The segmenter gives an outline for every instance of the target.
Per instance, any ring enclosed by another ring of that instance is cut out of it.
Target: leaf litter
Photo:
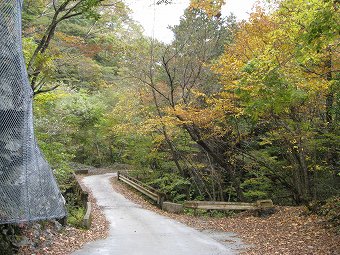
[[[340,255],[340,236],[330,229],[325,228],[325,222],[323,218],[314,214],[308,215],[304,207],[290,207],[276,206],[275,213],[266,217],[258,217],[249,212],[243,212],[227,217],[196,216],[185,214],[176,214],[163,211],[156,206],[151,204],[142,196],[131,189],[126,185],[113,178],[112,183],[114,190],[120,193],[128,199],[140,205],[144,208],[173,219],[201,231],[208,230],[230,233],[234,233],[248,245],[246,248],[238,252],[243,255],[270,255],[274,254],[285,255]],[[231,240],[224,240],[228,242]]]

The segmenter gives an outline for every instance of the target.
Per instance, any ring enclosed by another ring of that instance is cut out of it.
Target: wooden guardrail
[[[123,174],[120,172],[118,172],[118,180],[122,181],[132,187],[138,191],[142,193],[151,199],[152,199],[161,209],[164,201],[165,195],[152,187],[145,184],[134,178],[127,175]]]
[[[171,208],[171,210],[176,210],[177,213],[183,210],[183,208],[197,209],[212,210],[252,210],[263,211],[274,208],[272,200],[259,200],[254,203],[232,202],[227,202],[205,201],[186,201],[183,205],[179,204],[176,204],[176,208]],[[152,187],[147,185],[136,179],[120,172],[118,172],[118,180],[122,181],[135,189],[140,192],[147,196],[154,201],[155,201],[160,208],[166,210],[163,208],[163,204],[166,195],[162,193]],[[165,208],[165,204],[172,204],[170,203],[164,203]]]
[[[213,210],[265,210],[274,208],[274,206],[272,200],[259,200],[255,203],[231,202],[227,202],[205,201],[188,201],[184,202],[184,208],[198,209]]]

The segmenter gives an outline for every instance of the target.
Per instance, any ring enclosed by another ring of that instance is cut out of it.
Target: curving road
[[[73,253],[73,255],[149,255],[228,255],[237,254],[232,248],[217,241],[208,235],[186,226],[173,220],[144,209],[128,200],[113,190],[110,183],[109,179],[117,174],[111,173],[109,174],[89,176],[84,178],[84,183],[88,188],[92,190],[94,196],[97,200],[98,205],[102,208],[110,224],[109,236],[106,240],[101,240],[86,244],[82,249]]]

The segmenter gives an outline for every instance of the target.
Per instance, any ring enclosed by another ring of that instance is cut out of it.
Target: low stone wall
[[[75,180],[74,186],[74,190],[73,190],[76,195],[81,201],[81,203],[86,212],[83,219],[83,227],[87,228],[88,230],[91,226],[91,222],[92,206],[90,201],[89,200],[89,196],[88,192],[84,189],[77,178],[78,177],[74,174],[73,176]]]
[[[163,202],[162,208],[163,210],[171,213],[175,213],[180,214],[184,212],[184,209],[182,204],[173,203],[169,202]]]

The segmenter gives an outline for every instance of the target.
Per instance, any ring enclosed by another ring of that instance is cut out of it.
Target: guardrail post
[[[120,172],[118,170],[117,174],[117,178],[119,181],[120,177]]]
[[[163,207],[163,203],[165,199],[165,195],[161,193],[158,194],[158,199],[157,203],[162,210]]]
[[[91,202],[87,202],[86,208],[86,212],[84,217],[83,220],[83,226],[88,229],[90,229],[91,225],[91,219],[92,207]]]
[[[260,200],[256,201],[256,206],[260,209],[265,209],[272,208],[274,207],[273,203],[271,199],[267,199],[269,200]]]

